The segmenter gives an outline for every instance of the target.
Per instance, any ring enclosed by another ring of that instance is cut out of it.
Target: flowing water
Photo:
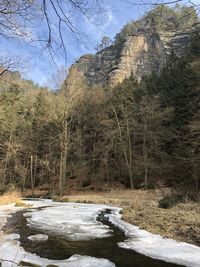
[[[26,218],[22,215],[27,211],[23,210],[12,215],[5,227],[5,229],[11,231],[9,232],[20,234],[21,246],[27,251],[35,254],[39,256],[44,258],[60,260],[68,258],[75,254],[84,255],[90,256],[98,258],[104,258],[109,260],[114,263],[115,263],[116,267],[176,267],[181,266],[175,264],[167,263],[163,261],[157,260],[147,257],[132,250],[120,248],[117,244],[118,242],[122,242],[127,239],[123,231],[116,227],[110,223],[105,215],[111,212],[108,210],[100,213],[97,219],[104,224],[109,226],[113,231],[112,236],[105,238],[100,238],[91,240],[83,241],[69,241],[61,237],[50,235],[48,241],[44,242],[33,242],[28,240],[28,236],[37,234],[42,232],[40,231],[28,228]]]

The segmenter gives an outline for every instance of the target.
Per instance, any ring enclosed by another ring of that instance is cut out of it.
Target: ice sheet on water
[[[44,242],[48,240],[48,235],[42,234],[35,234],[37,235],[32,235],[28,237],[28,239],[34,242]]]
[[[80,204],[68,203],[63,205],[66,207],[58,207],[54,204],[54,208],[46,208],[49,209],[48,214],[51,218],[53,215],[57,216],[59,212],[62,212],[61,219],[64,226],[61,227],[61,231],[68,231],[69,236],[71,235],[71,239],[81,238],[81,233],[83,238],[92,237],[103,237],[105,232],[101,230],[109,230],[103,227],[105,226],[99,225],[100,228],[95,229],[97,223],[95,219],[99,211],[103,209],[112,209],[112,214],[108,215],[110,221],[124,231],[128,239],[118,244],[120,247],[134,250],[140,253],[153,258],[162,260],[173,263],[180,264],[190,267],[200,267],[200,248],[196,246],[186,243],[164,238],[158,235],[153,234],[141,229],[138,227],[121,220],[120,209],[103,205],[94,205]],[[46,209],[44,209],[37,218],[36,212],[32,218],[34,223],[37,224],[46,214]],[[56,227],[57,223],[57,219],[54,221],[49,221]],[[80,223],[80,229],[84,229],[83,232],[78,231],[78,226]],[[67,228],[69,220],[72,224]],[[45,222],[44,228],[48,222]],[[72,228],[74,224],[76,228]],[[89,235],[86,233],[91,231]],[[67,216],[67,221],[64,220]]]
[[[40,210],[36,210],[25,214],[25,216],[30,227],[40,230],[45,233],[49,233],[57,235],[61,235],[70,240],[74,241],[108,237],[112,233],[108,226],[104,225],[96,220],[99,212],[108,207],[103,205],[82,204],[68,203],[63,204],[59,203],[58,204],[52,203],[52,206],[48,206]]]
[[[4,235],[3,240],[7,241],[10,240],[19,240],[20,239],[20,235],[19,234],[15,234],[14,233],[10,234]]]
[[[49,265],[53,265],[61,267],[116,267],[115,264],[114,264],[109,261],[105,259],[98,259],[93,257],[85,256],[75,255],[66,260],[53,260],[43,259],[31,254],[27,254],[24,259],[23,261],[34,264],[38,264],[40,266],[45,267]]]
[[[117,209],[109,216],[109,220],[114,224],[123,230],[126,234],[128,239],[125,241],[118,244],[121,248],[131,249],[137,252],[153,258],[190,267],[200,267],[200,247],[195,246],[184,242],[178,242],[172,239],[163,238],[159,235],[156,235],[140,229],[140,228],[131,224],[125,222],[121,220],[121,216]]]
[[[16,240],[21,237],[17,234],[11,234],[7,235],[3,234],[0,239],[0,258],[2,267],[17,267],[21,261],[31,264],[36,265],[43,267],[50,265],[56,265],[60,267],[100,267],[98,266],[105,267],[115,267],[115,264],[111,263],[108,259],[100,259],[92,257],[75,255],[65,260],[53,260],[45,259],[27,252],[20,246],[20,242]],[[10,213],[11,212],[15,212],[21,210],[13,205],[7,205],[5,206],[0,206],[0,229],[7,219]],[[29,202],[29,204],[33,204],[33,207],[37,208],[47,206],[66,206],[61,203],[57,204],[52,202],[48,200],[49,201],[39,201]],[[103,208],[98,207],[91,212],[97,212]],[[29,212],[35,212],[35,209],[29,209]],[[57,216],[57,222],[59,219]]]
[[[11,241],[7,241],[2,244],[0,244],[0,252],[1,266],[4,267],[15,267],[19,266],[19,263],[22,262],[25,264],[30,264],[45,267],[49,265],[53,265],[61,267],[100,267],[98,266],[105,267],[115,267],[115,264],[114,264],[109,261],[105,259],[100,259],[92,257],[86,256],[75,255],[65,260],[51,260],[43,258],[27,252],[21,247],[20,248],[20,244],[18,241],[10,240]]]
[[[23,259],[24,255],[24,251],[22,247],[20,247],[20,242],[15,240],[8,240],[1,243],[0,244],[0,252],[1,266],[4,267],[13,267],[18,266],[18,263]]]

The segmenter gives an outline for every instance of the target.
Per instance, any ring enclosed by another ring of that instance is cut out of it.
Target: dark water
[[[116,264],[116,267],[177,267],[181,265],[167,263],[159,260],[152,259],[141,254],[137,253],[132,250],[125,249],[118,247],[117,243],[124,241],[126,237],[123,231],[111,224],[106,217],[105,214],[110,212],[109,210],[100,213],[98,219],[100,221],[104,224],[108,225],[113,231],[113,235],[110,237],[100,239],[96,239],[87,241],[69,241],[63,238],[49,235],[48,241],[39,243],[28,240],[28,236],[36,234],[41,233],[41,231],[30,229],[27,225],[26,218],[23,216],[24,210],[14,214],[9,219],[7,224],[4,229],[9,230],[13,233],[20,234],[20,239],[22,247],[27,251],[35,254],[41,257],[46,258],[59,260],[66,259],[75,254],[92,256],[99,258],[105,258]]]

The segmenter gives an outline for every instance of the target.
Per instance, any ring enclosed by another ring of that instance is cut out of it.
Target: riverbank
[[[119,247],[134,250],[134,251],[157,260],[194,267],[199,265],[200,258],[199,247],[188,244],[184,242],[179,243],[172,239],[167,239],[149,232],[141,230],[141,228],[133,225],[121,220],[120,209],[113,206],[123,206],[124,211],[122,219],[129,214],[133,215],[132,209],[142,212],[145,206],[148,208],[151,215],[152,211],[151,207],[157,207],[156,200],[159,196],[159,192],[129,191],[115,191],[108,194],[100,194],[74,195],[60,199],[64,202],[70,201],[70,203],[65,203],[47,200],[25,201],[24,205],[31,208],[26,211],[25,215],[28,219],[28,223],[39,230],[36,234],[40,234],[42,229],[47,231],[51,230],[56,235],[65,234],[70,241],[84,240],[85,243],[88,239],[88,236],[105,237],[109,233],[109,229],[106,225],[96,224],[94,219],[99,213],[99,211],[112,210],[109,214],[109,221],[124,231],[127,239],[117,243]],[[84,266],[83,262],[91,263],[87,266],[105,266],[100,264],[104,261],[106,267],[114,267],[115,261],[104,255],[91,255],[87,255],[90,257],[82,257],[75,255],[67,259],[59,261],[49,260],[43,255],[36,256],[34,251],[27,252],[18,240],[20,236],[24,237],[24,233],[12,231],[9,230],[3,233],[2,239],[0,239],[0,259],[3,267],[13,266],[17,266],[21,263],[26,264],[35,264],[38,266],[50,266],[48,265],[65,266]],[[19,210],[24,209],[24,207],[16,207],[14,203],[9,205],[0,206],[0,221],[6,221],[10,214]],[[110,205],[91,205],[95,202],[106,204],[108,201]],[[78,204],[78,202],[89,203],[91,204]],[[27,241],[31,233],[28,231]],[[73,260],[76,265],[71,265]],[[21,221],[17,219],[14,223]],[[64,228],[67,227],[67,232]]]
[[[163,209],[158,207],[158,201],[164,196],[162,195],[171,194],[170,189],[166,189],[163,193],[159,190],[150,190],[146,191],[142,190],[132,190],[116,189],[109,192],[91,192],[71,193],[71,194],[61,198],[55,197],[55,200],[59,201],[60,200],[68,202],[78,202],[87,203],[104,204],[121,207],[123,209],[123,213],[122,217],[125,221],[137,226],[152,233],[157,234],[167,238],[171,238],[176,240],[185,242],[200,246],[200,207],[198,203],[191,202],[179,204],[169,209]],[[8,193],[0,197],[0,206],[12,203],[16,203],[17,207],[23,205],[21,198],[21,194],[18,192],[11,192],[13,193]]]
[[[200,206],[196,203],[191,202],[179,204],[169,209],[163,209],[158,207],[158,200],[163,197],[163,193],[160,191],[151,190],[146,192],[143,190],[112,190],[114,191],[103,193],[91,193],[87,192],[69,195],[62,198],[62,201],[103,204],[121,207],[123,210],[123,214],[122,219],[152,233],[161,235],[161,236],[193,244],[200,246]]]

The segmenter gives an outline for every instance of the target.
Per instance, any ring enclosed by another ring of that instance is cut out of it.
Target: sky
[[[47,50],[42,48],[40,42],[30,42],[30,38],[14,39],[6,38],[8,39],[0,38],[0,55],[18,57],[22,63],[18,66],[23,78],[31,80],[42,86],[46,86],[47,84],[52,87],[50,83],[58,69],[64,66],[66,69],[82,55],[88,53],[95,53],[95,46],[100,43],[103,36],[109,36],[112,40],[124,25],[132,20],[140,18],[149,7],[140,5],[136,6],[130,4],[124,0],[100,0],[101,5],[103,6],[104,12],[103,18],[97,26],[96,23],[95,18],[91,16],[90,18],[82,17],[79,14],[74,16],[73,20],[78,31],[84,34],[79,36],[79,41],[75,39],[68,29],[62,28],[66,50],[66,58],[62,50],[58,51],[52,60],[52,58]],[[37,27],[29,28],[29,36],[42,36],[45,32],[46,29],[38,24]],[[200,0],[194,0],[199,2]],[[141,4],[141,1],[137,2]],[[52,26],[56,27],[56,24]],[[50,12],[54,13],[50,10]]]

